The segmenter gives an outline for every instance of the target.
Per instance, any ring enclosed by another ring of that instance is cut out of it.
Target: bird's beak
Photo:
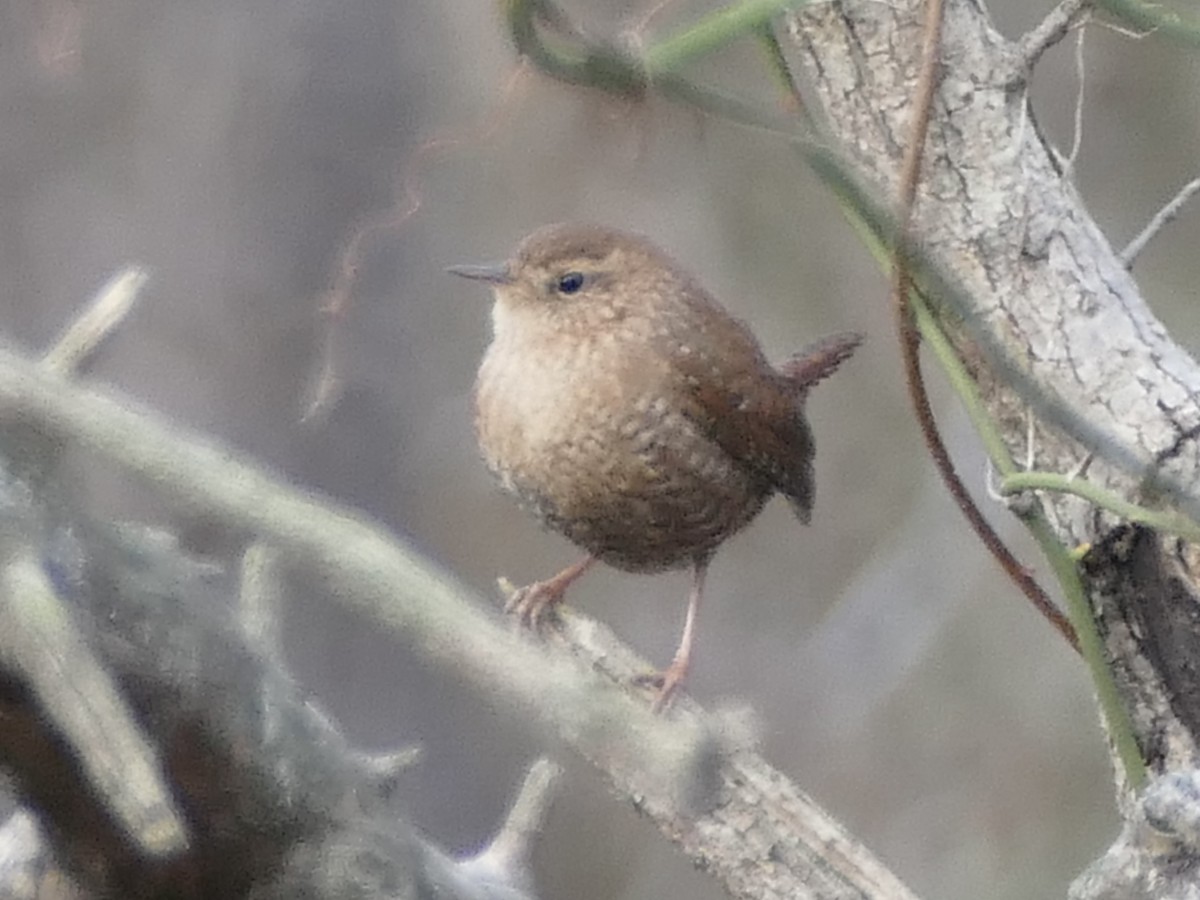
[[[496,285],[503,285],[511,283],[512,277],[507,263],[497,263],[499,264],[475,265],[460,265],[448,267],[446,271],[451,274],[474,280],[484,281]]]

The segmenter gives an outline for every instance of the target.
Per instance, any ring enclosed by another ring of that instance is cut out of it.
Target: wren
[[[531,627],[562,601],[566,589],[598,560],[631,573],[691,567],[693,578],[681,641],[669,668],[648,679],[659,686],[654,708],[667,706],[689,670],[707,565],[719,545],[750,522],[775,492],[784,495],[800,522],[808,523],[814,499],[813,438],[803,410],[808,389],[834,371],[863,340],[859,333],[826,337],[776,369],[767,361],[754,335],[667,254],[645,238],[598,225],[558,224],[538,229],[523,240],[510,260],[500,265],[452,267],[449,272],[488,283],[494,292],[493,339],[482,361],[475,390],[475,425],[485,463],[522,506],[587,552],[587,557],[552,577],[518,590],[506,607]]]

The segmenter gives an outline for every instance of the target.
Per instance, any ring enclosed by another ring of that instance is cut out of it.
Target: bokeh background
[[[1110,773],[1083,668],[984,556],[932,474],[906,406],[881,275],[819,183],[779,141],[652,100],[638,107],[527,76],[509,90],[516,63],[494,5],[456,0],[278,0],[274,3],[16,0],[0,4],[0,325],[6,340],[39,349],[119,265],[137,261],[153,270],[148,298],[91,373],[186,425],[216,434],[292,479],[369,512],[488,597],[498,573],[520,582],[543,576],[575,557],[565,541],[542,532],[494,489],[475,454],[469,391],[489,331],[487,293],[443,274],[446,264],[499,259],[530,228],[552,220],[589,218],[649,233],[678,256],[781,357],[824,332],[853,328],[870,333],[867,347],[811,399],[820,489],[812,527],[803,530],[778,503],[716,557],[691,691],[706,704],[749,703],[760,713],[764,753],[844,821],[925,898],[1054,896],[1116,833]],[[545,747],[527,721],[443,673],[424,671],[408,649],[298,586],[288,617],[288,650],[298,678],[365,750],[418,742],[428,752],[402,785],[404,810],[421,829],[455,853],[484,844],[530,759]],[[1120,246],[1196,171],[1200,75],[1196,55],[1153,38],[1139,40],[1093,25],[1084,44],[1083,134],[1075,181],[1103,230]],[[543,898],[722,897],[587,768],[567,756],[568,782],[536,859]],[[572,601],[606,621],[653,660],[668,661],[680,628],[687,575],[638,577],[602,570],[579,584]],[[405,174],[421,195],[418,212],[366,239],[351,302],[336,331],[342,394],[317,422],[300,419],[328,329],[318,310],[352,232],[405,206]],[[1188,212],[1145,253],[1137,273],[1150,302],[1185,344],[1197,330],[1195,212]],[[78,467],[97,510],[180,529],[196,552],[229,554],[238,544],[218,526],[164,506],[148,491],[85,457]],[[1078,83],[1073,38],[1040,65],[1032,93],[1038,121],[1059,147],[1070,148]],[[767,103],[778,102],[754,46],[729,48],[702,75]],[[984,463],[961,414],[934,378],[940,417],[968,482],[982,490]],[[611,34],[636,22],[650,2],[578,3],[592,29]],[[998,28],[1013,37],[1034,23],[1050,4],[1011,0],[995,8]],[[654,27],[684,24],[714,4],[677,0]],[[1026,560],[1035,555],[1001,507],[984,501]]]

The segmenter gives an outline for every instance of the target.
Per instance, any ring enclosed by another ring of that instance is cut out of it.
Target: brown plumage
[[[520,590],[508,607],[531,625],[562,599],[565,589],[597,559],[634,573],[692,566],[694,579],[683,636],[672,665],[655,679],[661,686],[655,706],[665,706],[686,675],[707,562],[720,544],[754,518],[774,492],[784,494],[800,521],[808,523],[813,501],[813,439],[802,409],[807,389],[833,371],[862,342],[859,334],[842,334],[824,340],[777,370],[766,361],[754,336],[666,254],[645,239],[597,225],[550,225],[527,236],[511,260],[499,266],[463,266],[450,271],[492,284],[494,339],[483,359],[476,388],[476,428],[484,459],[505,488],[546,524],[587,551],[588,558],[553,577]]]

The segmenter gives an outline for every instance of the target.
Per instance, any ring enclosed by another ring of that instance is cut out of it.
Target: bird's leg
[[[663,671],[638,680],[658,687],[658,692],[652,706],[653,711],[660,712],[669,706],[675,694],[684,682],[689,669],[695,634],[697,615],[701,600],[709,559],[704,557],[696,560],[694,564],[692,585],[688,601],[684,627],[679,644],[671,664]]]
[[[517,590],[505,604],[505,612],[516,615],[521,623],[527,627],[537,628],[547,613],[562,602],[566,589],[589,569],[596,560],[595,556],[588,556],[548,579],[530,584]]]

